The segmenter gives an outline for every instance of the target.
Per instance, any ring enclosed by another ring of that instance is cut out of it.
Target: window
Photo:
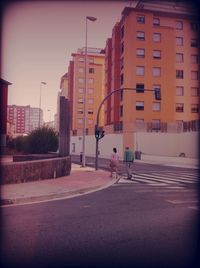
[[[176,96],[183,96],[184,94],[184,87],[180,86],[177,86],[176,89]]]
[[[120,105],[120,109],[119,114],[121,118],[123,115],[123,105]]]
[[[199,105],[197,104],[192,104],[191,107],[191,112],[194,113],[198,113],[199,111]]]
[[[93,114],[93,109],[88,109],[88,114]]]
[[[160,124],[161,126],[160,121],[159,119],[158,119],[153,119],[152,122],[152,130],[160,130]]]
[[[88,88],[88,94],[93,94],[94,92],[94,88]]]
[[[121,85],[123,85],[124,81],[124,76],[125,75],[121,74],[120,79]]]
[[[91,125],[93,124],[93,119],[88,119],[88,124]]]
[[[144,66],[136,66],[136,75],[141,76],[143,76],[145,71],[144,68]]]
[[[88,104],[93,104],[94,100],[90,98],[89,100],[88,98]]]
[[[120,93],[120,101],[123,101],[123,90],[121,90]]]
[[[159,33],[154,33],[153,36],[153,41],[156,42],[160,42],[161,40],[161,34]]]
[[[85,60],[85,58],[81,57],[79,58],[79,62],[84,62]]]
[[[156,75],[157,77],[161,75],[161,68],[159,67],[153,67],[153,74],[154,78]]]
[[[83,119],[78,119],[77,122],[78,120],[78,124],[83,124]]]
[[[136,39],[139,40],[145,40],[145,33],[141,31],[137,31],[136,34]]]
[[[153,111],[160,111],[161,107],[161,103],[159,102],[153,102]]]
[[[138,15],[137,18],[137,23],[141,23],[144,24],[145,22],[145,16],[143,15]]]
[[[158,18],[153,18],[153,25],[155,26],[159,26],[160,24],[160,19]]]
[[[176,78],[183,79],[184,78],[184,74],[183,70],[176,70]]]
[[[191,26],[191,30],[196,32],[197,30],[198,32],[199,25],[198,27],[198,23],[194,22],[193,22],[189,25]]]
[[[139,58],[144,58],[145,56],[145,49],[139,48],[137,48],[136,51],[136,56]]]
[[[78,104],[83,104],[83,99],[82,98],[78,98]]]
[[[191,71],[191,79],[194,80],[198,80],[199,74],[198,76],[198,71]]]
[[[80,93],[84,93],[84,89],[83,88],[79,88],[78,91]]]
[[[184,104],[182,103],[177,103],[176,106],[176,112],[184,112]]]
[[[139,93],[144,93],[144,84],[136,84],[136,92]]]
[[[183,62],[183,53],[176,53],[176,62]]]
[[[94,73],[94,68],[89,68],[89,73]]]
[[[88,84],[94,84],[94,79],[93,78],[89,78],[88,82],[90,83]]]
[[[84,68],[82,67],[79,68],[79,73],[83,73],[84,72]]]
[[[156,59],[161,59],[161,51],[159,50],[154,50],[153,53],[153,58]]]
[[[83,110],[82,109],[78,109],[77,113],[79,114],[83,114]]]
[[[195,87],[192,87],[191,90],[191,96],[199,96],[199,88]]]
[[[191,63],[195,63],[195,64],[199,62],[199,60],[198,55],[191,55]]]
[[[179,46],[183,46],[183,38],[181,37],[176,37],[176,45]]]
[[[94,63],[94,58],[89,58],[89,63]]]
[[[79,83],[83,84],[85,80],[83,79],[85,78],[80,78],[78,79]]]
[[[122,42],[121,45],[121,54],[123,54],[124,50],[124,42]]]
[[[178,30],[182,30],[183,28],[183,22],[181,21],[176,21],[176,29]]]
[[[136,110],[144,110],[144,102],[140,101],[136,101]]]
[[[198,47],[198,40],[196,39],[191,39],[191,47]]]

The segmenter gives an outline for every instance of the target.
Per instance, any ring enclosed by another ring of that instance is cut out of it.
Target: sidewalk
[[[94,168],[88,167],[81,167],[80,165],[72,164],[71,175],[59,178],[36,181],[17,184],[7,184],[1,186],[1,205],[23,204],[28,203],[38,202],[59,199],[63,199],[99,190],[107,187],[113,184],[116,180],[109,177],[109,172],[101,170],[96,171]]]

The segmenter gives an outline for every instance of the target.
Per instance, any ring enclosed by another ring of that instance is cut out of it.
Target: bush
[[[43,128],[39,128],[33,131],[26,137],[27,139],[25,143],[26,145],[26,152],[31,153],[37,153],[41,154],[44,153],[53,152],[57,151],[58,147],[58,135],[54,130],[53,128],[45,127],[41,127]]]

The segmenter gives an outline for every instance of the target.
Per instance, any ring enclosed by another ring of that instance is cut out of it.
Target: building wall
[[[88,52],[87,57],[88,68],[87,66],[87,82],[86,105],[86,129],[88,129],[88,133],[94,133],[94,129],[96,122],[97,111],[100,103],[104,96],[104,81],[105,77],[104,54],[96,53],[98,54]],[[84,100],[85,76],[85,55],[80,51],[72,54],[73,58],[73,71],[69,72],[68,73],[71,84],[69,90],[71,94],[70,98],[73,116],[72,119],[72,129],[73,133],[82,133],[83,126]],[[100,116],[100,125],[104,124],[104,114],[102,109]],[[71,80],[71,76],[73,76],[73,81]],[[72,63],[71,66],[72,69]]]
[[[43,125],[43,112],[41,109],[37,108],[30,107],[30,105],[26,106],[8,105],[7,112],[7,119],[10,123],[14,125],[14,134],[17,135],[22,135],[27,134],[33,130],[39,127],[39,112],[40,114],[40,121]]]
[[[186,158],[198,158],[198,144],[199,132],[175,133],[150,133],[139,132],[131,134],[132,144],[131,148],[135,151],[141,151],[143,156],[148,155],[154,156],[173,157],[179,157],[181,153],[184,153]],[[99,142],[99,149],[100,153],[99,157],[106,158],[110,158],[112,151],[113,147],[116,147],[118,151],[121,160],[123,159],[124,145],[124,139],[123,134],[108,134],[103,137]],[[82,150],[82,136],[71,136],[70,151],[71,154],[79,155]],[[96,140],[93,134],[86,136],[86,156],[91,156],[95,157],[95,148]]]
[[[161,10],[153,11],[145,10],[145,5],[144,8],[125,8],[121,21],[121,26],[124,30],[124,36],[121,29],[121,62],[123,60],[123,67],[121,70],[121,87],[128,88],[136,88],[136,84],[143,84],[145,89],[149,90],[139,94],[135,91],[124,91],[122,103],[123,109],[123,115],[121,119],[123,120],[124,142],[124,147],[128,142],[131,147],[131,134],[132,128],[129,128],[131,122],[139,121],[160,123],[163,122],[169,122],[195,120],[199,118],[199,56],[198,47],[191,45],[191,39],[197,39],[197,32],[194,26],[196,23],[195,16],[163,12]],[[155,96],[151,90],[159,86],[161,91],[162,100],[155,100]],[[181,97],[177,87],[182,87],[183,93]],[[182,38],[183,44],[181,45],[176,43]],[[159,25],[155,25],[155,20],[159,21]],[[180,72],[183,72],[183,77],[180,77]],[[177,107],[183,104],[183,109]],[[160,53],[159,57],[154,54],[155,53]],[[179,72],[179,78],[175,76]],[[143,106],[138,108],[138,104]]]

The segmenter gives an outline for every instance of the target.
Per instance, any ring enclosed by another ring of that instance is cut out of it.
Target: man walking
[[[124,161],[126,165],[127,177],[127,179],[131,179],[132,178],[132,174],[131,165],[133,164],[134,160],[134,155],[132,150],[127,146],[125,149],[124,154]]]

